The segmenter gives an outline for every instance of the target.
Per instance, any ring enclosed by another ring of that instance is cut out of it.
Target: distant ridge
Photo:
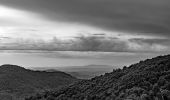
[[[47,67],[43,68],[45,67],[35,67],[31,69],[36,70],[38,70],[50,72],[60,71],[65,72],[79,79],[89,79],[99,75],[101,75],[108,72],[112,72],[113,69],[117,67],[109,65],[85,65],[83,66],[69,66],[55,67],[51,67],[45,68]]]
[[[12,99],[13,100],[19,100],[26,96],[30,95],[39,91],[40,91],[57,88],[61,86],[70,84],[77,80],[76,78],[70,75],[63,72],[58,71],[56,72],[35,71],[34,71],[15,65],[4,64],[6,65],[0,65],[0,98],[4,97],[7,98],[12,98]],[[11,99],[4,99],[5,100],[11,100]]]
[[[24,99],[27,100],[170,100],[170,55],[166,55],[164,56],[160,56],[150,59],[144,60],[146,61],[141,61],[128,67],[124,66],[123,69],[119,69],[113,70],[113,72],[93,78],[90,80],[83,80],[74,84],[56,91],[47,92],[43,94],[37,96],[33,96],[29,98]]]

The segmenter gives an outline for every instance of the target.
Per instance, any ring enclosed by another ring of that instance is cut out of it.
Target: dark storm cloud
[[[168,0],[0,0],[0,3],[4,5],[10,6],[21,9],[39,13],[44,15],[47,18],[53,20],[57,20],[69,22],[83,23],[84,24],[96,26],[103,29],[120,31],[134,33],[149,35],[151,35],[170,36],[170,12],[169,14],[170,8],[170,1]]]
[[[119,40],[121,39],[115,38],[109,38],[97,36],[81,36],[74,41],[73,42],[72,44],[74,44],[70,47],[72,47],[72,50],[81,51],[98,51],[113,52],[122,52],[129,51],[128,46],[128,44],[124,41]]]

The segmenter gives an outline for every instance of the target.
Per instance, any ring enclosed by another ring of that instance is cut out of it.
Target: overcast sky
[[[170,50],[170,1],[168,0],[0,0],[0,28],[1,46],[4,41],[12,41],[19,38],[27,38],[36,40],[37,39],[47,40],[53,38],[54,36],[61,39],[76,37],[81,34],[89,36],[78,39],[78,43],[74,43],[76,50],[102,51],[125,52],[161,52],[169,52]],[[101,35],[108,38],[100,40],[99,35]]]

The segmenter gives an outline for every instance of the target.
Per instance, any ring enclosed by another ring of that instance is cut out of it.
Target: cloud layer
[[[169,10],[170,12],[170,1],[168,0],[125,0],[72,0],[20,0],[1,0],[0,3],[6,5],[15,7],[19,9],[22,9],[34,12],[41,14],[46,18],[54,21],[56,20],[68,22],[73,23],[81,23],[98,27],[108,30],[118,31],[122,31],[126,33],[142,34],[149,35],[168,36],[169,38],[170,28],[170,21],[169,19],[170,15]]]
[[[93,51],[116,52],[160,52],[164,51],[169,52],[170,48],[170,12],[170,0],[105,0],[0,0],[0,12],[2,13],[0,16],[0,34],[10,38],[1,38],[0,48],[1,50],[10,49],[21,49],[25,50],[29,49],[34,50],[72,51]],[[63,36],[69,36],[69,39],[63,40],[55,37],[56,36],[60,37]],[[75,37],[79,31],[83,35]],[[44,40],[43,37],[50,39],[52,37],[54,37],[52,40]],[[18,39],[19,36],[25,39]],[[24,38],[30,37],[30,40]],[[5,41],[10,41],[9,43],[5,43]],[[87,33],[91,33],[86,36]]]
[[[0,48],[0,50],[36,50],[55,51],[84,51],[111,52],[169,52],[170,48],[170,39],[153,39],[135,38],[123,40],[119,38],[113,38],[102,36],[104,37],[97,36],[91,35],[93,36],[87,36],[81,35],[77,37],[76,37],[73,39],[62,40],[55,37],[52,39],[47,41],[41,40],[32,40],[16,39],[12,41],[14,42],[8,43],[1,43]],[[10,38],[1,38],[3,39],[10,40]]]

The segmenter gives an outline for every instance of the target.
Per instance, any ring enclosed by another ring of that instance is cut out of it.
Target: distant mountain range
[[[66,72],[67,73],[77,78],[82,79],[89,79],[99,75],[103,75],[102,74],[110,72],[114,69],[116,69],[116,67],[107,65],[89,65],[85,66],[72,66],[56,67],[42,67],[32,68],[35,70],[41,70],[49,72],[54,72],[59,70],[60,71]]]
[[[66,87],[64,87],[59,90],[55,90],[37,95],[24,99],[27,100],[170,100],[170,55],[165,55],[167,56],[159,56],[155,58],[144,60],[146,61],[141,61],[138,63],[131,65],[128,67],[124,66],[123,69],[116,69],[114,70],[110,73],[106,73],[105,75],[101,75],[93,78],[89,80],[82,80]]]
[[[51,89],[56,89],[62,86],[70,84],[78,80],[74,77],[70,75],[60,71],[51,72],[39,71],[35,71],[29,70],[19,66],[13,65],[3,65],[1,66],[0,67],[0,100],[21,100],[25,97],[35,93],[38,92]]]

